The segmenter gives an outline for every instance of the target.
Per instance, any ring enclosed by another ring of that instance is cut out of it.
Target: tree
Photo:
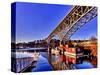
[[[96,38],[98,37],[93,36],[89,39],[93,41],[98,39]]]

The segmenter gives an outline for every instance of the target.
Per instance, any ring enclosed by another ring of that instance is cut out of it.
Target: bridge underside
[[[62,21],[53,31],[46,39],[47,42],[49,42],[53,37],[57,35],[58,36],[60,41],[64,40],[68,41],[66,40],[69,40],[72,35],[79,29],[84,25],[95,17],[97,16],[97,7],[87,6],[74,6],[72,9],[65,17]]]

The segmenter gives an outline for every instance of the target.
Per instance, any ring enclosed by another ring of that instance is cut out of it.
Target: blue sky
[[[96,17],[87,23],[77,31],[76,32],[71,38],[72,39],[77,39],[75,40],[81,39],[79,40],[84,39],[90,39],[92,35],[93,36],[97,37],[97,17]]]
[[[46,4],[32,3],[28,3],[18,2],[16,4],[16,36],[17,42],[21,42],[24,41],[24,42],[36,40],[43,39],[47,37],[52,31],[61,21],[67,13],[71,10],[72,6],[66,5],[62,5]],[[88,23],[75,33],[71,38],[72,39],[85,39],[92,36],[97,36],[96,32],[97,34],[96,28],[97,30],[97,23],[96,25],[97,18],[94,19],[90,22]]]

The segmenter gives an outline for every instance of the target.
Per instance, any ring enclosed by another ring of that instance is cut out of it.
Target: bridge
[[[79,29],[87,23],[97,16],[97,7],[87,6],[75,6],[73,7],[72,8],[69,12],[59,24],[49,35],[45,40],[48,42],[46,43],[50,43],[50,41],[54,38],[52,37],[58,36],[58,37],[60,41],[60,45],[62,40],[63,41],[66,42],[64,41],[69,41],[70,37]],[[52,60],[52,53],[50,45],[48,48],[48,60],[50,64],[54,67],[57,65],[58,66],[60,62],[60,60],[57,64],[56,62],[56,65],[53,65]],[[60,51],[64,53],[63,49]],[[64,65],[61,66],[66,67]],[[58,69],[57,67],[56,69]]]
[[[90,21],[97,16],[97,7],[87,6],[74,6],[70,12],[69,10],[69,12],[61,22],[50,34],[46,39],[47,42],[51,42],[50,41],[53,37],[57,35],[60,41],[66,40],[67,42],[73,34],[84,25],[88,22]]]
[[[70,38],[74,33],[88,22],[90,21],[97,16],[97,7],[87,6],[75,6],[69,11],[68,15],[67,13],[66,15],[59,25],[53,30],[45,40],[48,42],[46,43],[49,43],[51,39],[55,36],[58,36],[60,41],[68,41]],[[37,48],[33,49],[34,48],[28,49],[26,49],[22,50],[24,49],[16,50],[16,52],[33,52],[38,51],[36,52],[44,51],[48,51],[48,60],[49,62],[52,66],[53,68],[54,66],[51,61],[52,57],[51,58],[52,54],[51,49],[50,50],[48,46],[48,50],[47,48],[41,48],[43,49],[38,48],[37,50]],[[29,70],[32,66],[34,64],[34,60],[32,58],[30,64],[28,59],[28,63],[29,64],[25,63],[26,59],[24,60],[23,58],[23,60],[25,64],[26,66],[27,64],[27,66],[23,68],[24,67],[20,67],[20,71],[18,72],[23,72]],[[18,62],[21,62],[22,59],[19,59]],[[57,66],[59,66],[58,63]],[[64,67],[63,64],[62,67]],[[88,55],[83,55],[86,56]],[[13,61],[15,61],[14,59]]]

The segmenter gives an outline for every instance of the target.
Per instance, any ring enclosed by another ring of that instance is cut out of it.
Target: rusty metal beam
[[[46,41],[48,41],[52,39],[55,35],[59,35],[57,36],[61,39],[59,40],[64,40],[64,39],[68,40],[76,31],[86,23],[90,21],[92,19],[97,16],[97,7],[87,6],[74,6],[72,9],[65,17],[61,22],[53,31],[47,38]]]

